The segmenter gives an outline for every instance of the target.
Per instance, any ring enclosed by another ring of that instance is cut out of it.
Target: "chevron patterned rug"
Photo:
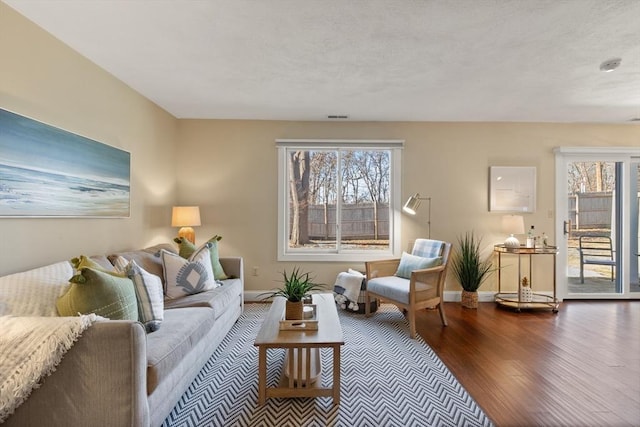
[[[265,304],[247,304],[243,315],[204,367],[163,424],[164,427],[189,426],[275,426],[279,427],[370,426],[492,426],[491,422],[449,370],[421,338],[414,340],[409,338],[407,321],[398,309],[390,305],[382,305],[376,314],[369,318],[338,309],[345,341],[341,354],[341,401],[339,407],[333,407],[331,397],[282,399],[269,398],[264,406],[258,406],[258,352],[253,343],[269,306]],[[284,351],[274,349],[267,352],[268,386],[277,385],[284,358]],[[330,349],[322,349],[321,353],[323,369],[328,371],[322,375],[323,386],[331,386],[332,355]]]

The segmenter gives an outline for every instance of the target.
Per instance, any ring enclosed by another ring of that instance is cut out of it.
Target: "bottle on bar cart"
[[[528,232],[526,242],[526,247],[529,248],[534,248],[535,246],[535,230],[533,225],[532,224]]]

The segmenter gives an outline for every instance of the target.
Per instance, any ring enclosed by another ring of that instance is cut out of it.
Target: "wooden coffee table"
[[[318,330],[280,330],[280,322],[284,311],[285,299],[281,297],[275,298],[254,343],[259,349],[259,404],[263,405],[267,397],[317,397],[324,396],[333,397],[333,404],[338,405],[340,401],[340,346],[344,344],[342,331],[332,293],[313,294],[313,302],[317,307]],[[312,351],[319,351],[320,348],[333,348],[333,377],[332,386],[328,388],[322,388],[321,376],[314,381],[296,380],[296,379],[312,378],[311,368],[312,364],[311,357]],[[267,388],[267,349],[282,348],[287,349],[288,363],[288,379],[283,376],[278,386]]]

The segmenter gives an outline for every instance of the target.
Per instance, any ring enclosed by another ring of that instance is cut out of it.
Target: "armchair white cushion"
[[[412,250],[412,256],[421,257],[424,261],[412,257],[410,261],[420,268],[411,270],[407,278],[398,276],[407,274],[400,267],[402,263],[400,259],[395,259],[369,262],[365,262],[367,279],[366,298],[366,316],[370,315],[369,309],[371,298],[375,298],[390,302],[407,312],[409,322],[411,339],[416,337],[415,314],[418,309],[438,307],[442,323],[446,326],[447,322],[442,303],[442,296],[445,282],[451,243],[426,239],[417,239]]]

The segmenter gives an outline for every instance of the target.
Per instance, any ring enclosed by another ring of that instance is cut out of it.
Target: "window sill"
[[[279,254],[277,261],[308,262],[364,262],[382,259],[399,258],[399,255],[394,254],[390,251],[375,251],[377,252],[355,253],[295,253]]]

